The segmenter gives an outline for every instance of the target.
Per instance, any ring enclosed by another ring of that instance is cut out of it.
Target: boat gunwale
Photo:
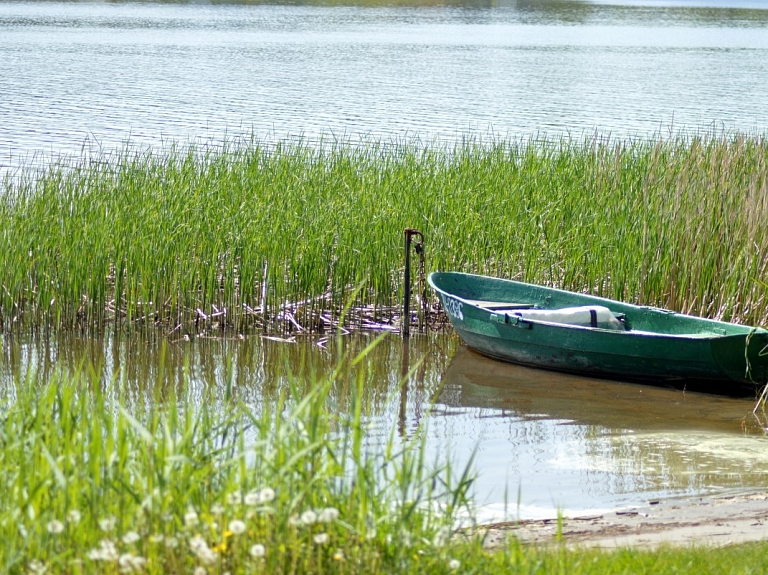
[[[733,337],[742,338],[751,334],[768,333],[767,329],[691,315],[659,307],[639,305],[588,294],[581,293],[508,279],[461,272],[431,272],[428,277],[428,282],[434,290],[488,315],[488,316],[506,314],[503,310],[496,311],[477,305],[477,299],[465,298],[447,291],[435,283],[433,275],[458,276],[467,278],[511,284],[522,287],[539,289],[570,297],[576,296],[595,301],[594,305],[600,305],[598,302],[625,307],[641,312],[653,312],[712,325],[713,329],[722,329],[735,330],[739,333],[727,333],[723,334],[706,331],[691,333],[670,333],[631,329],[625,330],[616,330],[523,318],[523,322],[532,324],[564,329],[582,329],[588,332],[611,333],[647,338],[661,338],[691,340],[713,340]],[[513,306],[522,302],[508,302]],[[622,311],[618,312],[610,310],[614,313],[625,313]]]

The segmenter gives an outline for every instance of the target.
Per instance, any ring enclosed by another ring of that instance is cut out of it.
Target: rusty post
[[[405,243],[404,247],[405,251],[404,256],[405,260],[404,283],[403,312],[401,322],[401,332],[403,337],[410,337],[410,325],[411,321],[410,312],[411,286],[410,261],[410,256],[412,240],[414,236],[418,236],[418,241],[419,245],[423,245],[423,234],[415,229],[407,228],[404,231]]]

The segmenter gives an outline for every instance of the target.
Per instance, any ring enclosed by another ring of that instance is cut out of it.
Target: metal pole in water
[[[411,246],[413,236],[418,236],[417,246],[419,253],[423,261],[423,234],[415,229],[407,228],[404,231],[405,243],[404,247],[405,251],[404,256],[405,261],[403,311],[401,322],[401,332],[403,337],[410,337],[410,327],[411,319],[410,310],[411,288],[410,259]]]
[[[410,249],[412,233],[414,230],[407,228],[404,230],[405,238],[405,251],[404,288],[403,311],[401,322],[401,331],[403,337],[409,337],[410,333],[410,299],[411,295],[410,266]]]

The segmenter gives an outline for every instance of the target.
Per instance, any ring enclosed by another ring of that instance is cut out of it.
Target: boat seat
[[[530,309],[535,307],[533,304],[525,303],[502,302],[481,300],[475,300],[467,299],[466,302],[472,305],[485,309],[495,311],[507,310]]]
[[[626,329],[624,325],[607,307],[592,305],[548,310],[536,309],[522,309],[509,312],[510,316],[517,316],[523,319],[568,325],[623,331]]]

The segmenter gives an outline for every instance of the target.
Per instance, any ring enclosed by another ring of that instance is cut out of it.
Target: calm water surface
[[[261,139],[340,137],[390,139],[454,140],[470,133],[477,137],[604,134],[620,137],[692,130],[736,130],[766,132],[768,116],[768,4],[755,1],[592,1],[570,0],[455,1],[445,5],[429,2],[392,6],[383,2],[351,0],[346,6],[312,3],[227,5],[198,3],[0,2],[0,163],[15,165],[39,151],[47,155],[78,153],[82,146],[111,149],[130,139],[133,143],[157,145],[170,140],[217,140],[252,133]]]
[[[760,423],[751,416],[753,401],[564,375],[519,367],[488,360],[463,347],[451,336],[416,336],[406,345],[397,337],[390,338],[373,351],[369,360],[376,377],[366,396],[372,408],[370,439],[373,449],[394,430],[399,438],[411,438],[420,424],[427,424],[429,458],[450,456],[460,466],[473,457],[478,479],[474,490],[480,519],[554,517],[559,510],[571,514],[642,504],[654,499],[684,495],[713,494],[764,487],[768,478],[768,440]],[[54,341],[26,342],[8,338],[3,341],[0,385],[6,388],[21,380],[32,366],[45,376],[58,367],[92,367],[101,373],[106,385],[116,377],[124,383],[129,401],[155,401],[157,386],[181,382],[185,371],[189,373],[193,397],[209,386],[224,390],[229,380],[235,382],[236,394],[255,409],[275,399],[278,389],[287,384],[284,367],[287,360],[297,375],[328,372],[335,363],[336,351],[321,349],[314,340],[288,344],[252,338],[241,341],[202,340],[161,345],[134,340],[81,340],[69,337]],[[345,350],[350,353],[360,352],[373,336],[346,337]],[[420,360],[424,360],[402,390],[399,385],[401,375]]]

